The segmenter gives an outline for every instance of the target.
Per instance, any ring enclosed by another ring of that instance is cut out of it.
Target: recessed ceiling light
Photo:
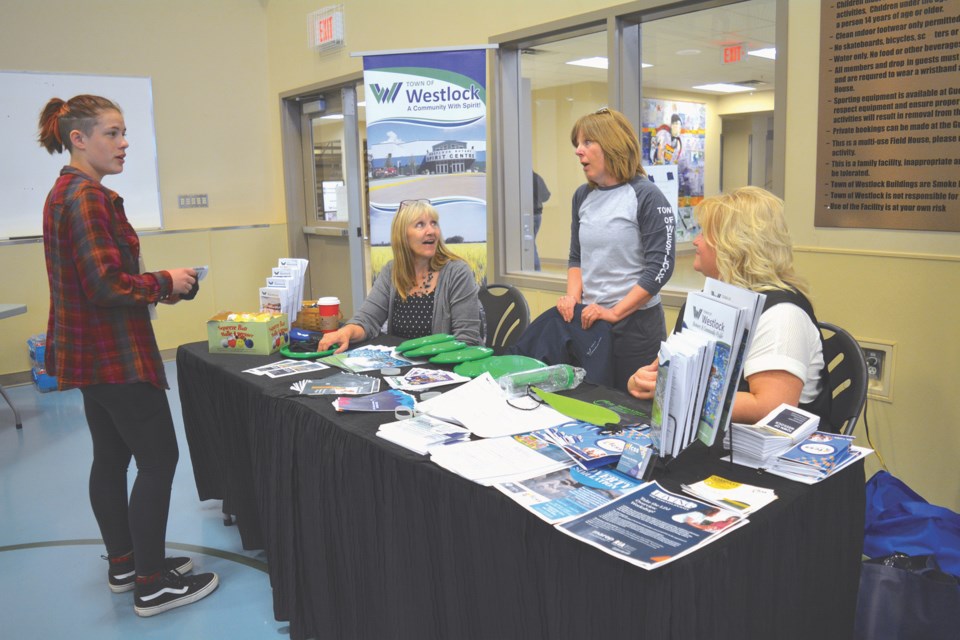
[[[698,49],[683,49],[677,51],[675,55],[682,56],[688,56],[699,55],[702,51]]]
[[[319,119],[341,120],[345,118],[343,114],[328,114],[330,115],[325,115],[320,117]]]
[[[694,89],[724,93],[731,93],[753,91],[755,88],[746,86],[726,83],[713,83],[691,87]]]
[[[608,69],[608,59],[605,57],[590,57],[570,61],[565,64],[601,69]]]
[[[588,58],[584,58],[570,61],[565,64],[580,66],[601,69],[608,69],[608,59],[605,57],[592,57]],[[654,65],[646,63],[641,63],[641,68],[648,68]]]
[[[749,55],[760,57],[772,60],[776,60],[776,50],[774,47],[764,48],[746,52]]]

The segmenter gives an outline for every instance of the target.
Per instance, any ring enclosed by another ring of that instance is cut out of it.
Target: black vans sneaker
[[[108,586],[113,593],[122,593],[134,589],[135,579],[134,557],[132,553],[120,558],[110,558],[101,556],[109,561],[108,578]],[[167,557],[164,561],[164,572],[174,569],[181,574],[185,574],[191,571],[193,567],[193,561],[187,557]]]
[[[147,578],[137,577],[135,585],[135,613],[142,617],[153,616],[168,610],[198,601],[213,592],[218,587],[218,576],[214,573],[205,573],[192,576],[183,576],[173,569]]]

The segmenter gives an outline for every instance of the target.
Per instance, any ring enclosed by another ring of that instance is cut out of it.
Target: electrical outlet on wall
[[[892,386],[894,363],[895,343],[877,340],[858,339],[867,365],[868,383],[868,396],[875,399],[891,402],[893,397],[892,392]]]

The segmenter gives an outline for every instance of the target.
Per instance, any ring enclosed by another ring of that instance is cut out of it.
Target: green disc
[[[403,357],[409,357],[416,358],[435,355],[440,353],[453,352],[460,350],[467,346],[465,342],[453,340],[429,344],[403,352]]]
[[[492,348],[481,346],[472,346],[454,351],[441,353],[430,358],[429,362],[439,364],[449,364],[460,363],[479,360],[492,356],[494,352]]]
[[[454,367],[454,372],[467,377],[474,378],[487,371],[495,379],[507,374],[544,367],[547,365],[540,361],[526,356],[516,355],[503,355],[499,356],[492,356],[479,360],[464,362]]]
[[[454,340],[456,336],[441,333],[408,340],[403,342],[395,348],[397,351],[403,353],[410,350],[419,348],[427,345]]]
[[[289,345],[285,345],[280,348],[280,353],[286,357],[292,359],[309,359],[327,356],[333,354],[340,345],[335,345],[327,350],[316,352],[304,352],[292,351],[289,347]]]

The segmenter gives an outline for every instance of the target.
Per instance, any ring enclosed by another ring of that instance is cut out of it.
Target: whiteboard
[[[103,184],[123,196],[126,215],[136,229],[156,229],[162,226],[151,78],[0,71],[0,140],[4,141],[0,161],[0,238],[42,236],[42,213],[45,200],[63,166],[69,164],[69,152],[51,155],[37,141],[40,112],[50,99],[56,97],[67,100],[78,94],[93,94],[105,97],[119,105],[123,112],[129,145],[123,173],[104,177]]]

